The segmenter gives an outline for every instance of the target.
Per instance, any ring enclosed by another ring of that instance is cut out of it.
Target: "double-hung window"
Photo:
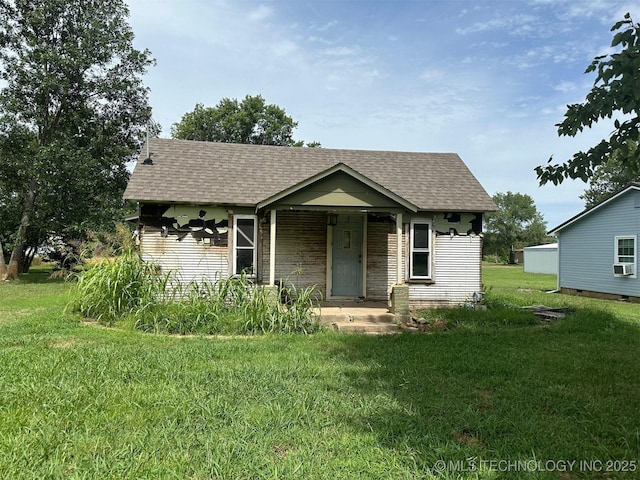
[[[425,220],[420,220],[416,219],[411,221],[410,228],[410,279],[431,279],[431,223]]]
[[[637,249],[636,244],[637,239],[636,236],[615,236],[615,242],[614,263],[619,266],[614,268],[614,273],[617,275],[622,274],[635,276],[636,260],[636,253]]]
[[[237,275],[244,273],[250,275],[254,275],[256,270],[257,218],[255,215],[235,215],[233,221],[234,242],[233,245],[233,273]]]

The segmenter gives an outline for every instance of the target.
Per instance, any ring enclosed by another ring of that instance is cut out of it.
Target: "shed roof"
[[[149,148],[153,165],[142,164],[147,155],[146,147],[142,150],[124,195],[124,199],[148,202],[241,205],[254,206],[337,165],[342,164],[422,210],[433,211],[465,211],[472,212],[493,211],[497,208],[490,197],[456,153],[422,153],[266,146],[167,139],[150,139]]]
[[[526,247],[523,248],[524,251],[545,250],[557,250],[558,248],[558,243],[551,243],[549,244],[544,244]]]

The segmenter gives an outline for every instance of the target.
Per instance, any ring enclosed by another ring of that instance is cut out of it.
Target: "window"
[[[614,266],[614,274],[618,275],[619,274],[631,275],[635,276],[636,252],[636,236],[617,236],[615,239],[615,248],[614,263],[617,265],[626,265],[627,268],[616,270]]]
[[[410,228],[410,279],[431,279],[431,271],[430,267],[431,261],[431,251],[430,247],[431,241],[431,226],[429,222],[421,220],[412,220]]]
[[[617,237],[616,240],[617,248],[616,259],[616,263],[635,263],[635,237]]]
[[[243,273],[250,275],[255,275],[256,255],[257,217],[253,215],[234,215],[234,247],[233,272],[237,275]]]

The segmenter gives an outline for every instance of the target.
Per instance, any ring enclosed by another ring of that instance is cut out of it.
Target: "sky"
[[[579,180],[568,180],[559,186],[539,186],[534,169],[550,159],[560,162],[608,137],[613,128],[612,122],[601,122],[575,137],[558,137],[556,124],[562,121],[567,105],[583,102],[596,77],[584,72],[595,56],[611,53],[611,26],[629,11],[636,22],[640,20],[640,4],[635,0],[446,0],[128,0],[136,49],[149,49],[157,63],[145,77],[155,120],[162,126],[161,137],[170,137],[171,126],[198,103],[214,107],[222,98],[241,99],[248,95],[261,95],[267,103],[279,106],[299,124],[293,135],[296,140],[317,141],[325,148],[430,152],[457,152],[490,195],[508,191],[530,195],[550,230],[585,208],[580,197],[587,185]]]

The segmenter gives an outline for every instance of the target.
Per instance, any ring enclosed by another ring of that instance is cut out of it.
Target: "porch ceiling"
[[[417,211],[417,206],[385,188],[344,164],[340,163],[334,166],[284,190],[258,203],[257,210],[268,209],[308,208],[315,209],[364,209],[390,211],[402,210]]]

